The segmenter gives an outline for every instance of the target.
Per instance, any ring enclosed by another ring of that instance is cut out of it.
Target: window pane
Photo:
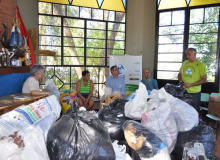
[[[87,28],[96,29],[106,30],[106,23],[102,22],[92,21],[87,21]]]
[[[64,65],[84,65],[84,57],[65,57],[63,58],[64,62],[63,61]]]
[[[84,48],[80,48],[68,47],[64,47],[64,56],[77,56],[75,55],[80,56],[84,56]]]
[[[61,55],[61,47],[47,46],[39,46],[39,50],[47,50],[56,52],[56,55]]]
[[[190,6],[196,6],[210,4],[220,3],[220,0],[191,0],[189,7]]]
[[[217,42],[217,37],[218,37],[217,33],[213,33],[211,34],[190,34],[189,37],[189,43],[206,43]]]
[[[108,30],[119,31],[125,32],[125,24],[117,23],[108,23]]]
[[[185,0],[161,0],[159,7],[159,10],[165,9],[178,8],[183,7],[187,7],[186,2]]]
[[[179,72],[169,72],[161,71],[157,71],[157,78],[160,79],[176,80],[177,80],[177,77]]]
[[[54,57],[50,56],[39,56],[39,64],[46,65],[61,65],[61,57],[57,57],[57,61],[54,60]]]
[[[159,53],[168,52],[183,52],[183,44],[174,44],[170,45],[158,45],[159,47],[158,51]]]
[[[125,40],[125,33],[123,32],[117,32],[109,31],[108,34],[108,39],[112,39],[115,38],[115,40]]]
[[[53,15],[60,15],[65,16],[66,14],[66,5],[54,4],[53,5]]]
[[[163,63],[159,62],[158,65],[158,70],[164,70],[175,71],[179,71],[180,67],[181,67],[182,63]]]
[[[62,25],[70,27],[75,27],[84,28],[84,20],[70,19],[68,19],[64,18],[64,24]]]
[[[171,12],[162,12],[164,13],[160,13],[159,16],[159,26],[170,25],[171,25]]]
[[[41,2],[37,3],[39,4],[38,10],[39,8],[39,13],[46,14],[52,14],[52,3],[48,3]]]
[[[92,38],[105,39],[106,35],[106,31],[98,30],[89,30],[88,28],[87,33],[87,38]]]
[[[89,67],[85,68],[90,72],[90,80],[94,81],[92,82],[94,83],[98,83],[98,77],[99,71],[99,67]]]
[[[171,61],[176,62],[182,62],[182,56],[183,58],[182,54],[158,54],[158,61],[166,61],[173,62]]]
[[[125,13],[121,12],[116,12],[116,22],[125,22]]]
[[[86,64],[89,65],[105,65],[105,58],[87,58],[86,60]]]
[[[83,47],[84,45],[84,39],[82,38],[68,38],[64,37],[64,46],[70,46]]]
[[[74,17],[79,17],[79,7],[75,6],[67,6],[67,16]]]
[[[216,53],[217,51],[217,43],[210,44],[204,43],[200,43],[202,44],[189,44],[189,48],[196,48],[198,53]]]
[[[97,9],[92,9],[92,19],[96,19],[103,20],[103,10]]]
[[[80,18],[87,18],[91,19],[91,8],[88,8],[80,7]]]
[[[48,45],[61,46],[61,37],[57,37],[47,36],[39,36],[40,39],[38,40],[40,41],[39,44],[40,45]]]
[[[70,67],[56,67],[55,70],[56,76],[60,79],[65,83],[70,83]]]
[[[178,34],[183,34],[184,32],[184,26],[182,25],[180,26],[173,26],[163,27],[159,27],[159,35],[164,35],[173,33]]]
[[[87,48],[87,56],[90,57],[105,57],[105,49],[101,49]]]
[[[180,24],[184,24],[185,20],[185,11],[173,11],[172,14],[172,25]]]
[[[212,7],[208,8],[205,8],[205,22],[218,22],[219,18],[219,7]]]
[[[70,37],[84,37],[84,29],[72,28],[68,28],[64,27],[64,35]]]
[[[39,15],[39,24],[46,25],[51,24],[49,25],[61,26],[61,18],[60,17],[56,17],[48,16]]]
[[[204,9],[202,8],[200,9],[194,9],[190,10],[190,24],[195,23],[203,23],[203,20],[204,16],[203,18],[204,13]]]
[[[170,43],[183,43],[183,35],[169,35],[165,36],[159,36],[159,44]]]
[[[198,24],[190,25],[190,29],[189,32],[192,33],[205,33],[216,32],[217,34],[218,30],[218,23],[210,23],[208,24]]]
[[[116,50],[111,49],[107,49],[107,54],[110,55],[124,55],[125,54],[125,50],[118,50],[114,49]]]
[[[39,25],[39,34],[44,35],[52,35],[61,36],[61,27],[46,26]]]
[[[125,47],[125,42],[123,41],[114,41],[108,40],[108,48],[112,48],[113,47],[115,49],[124,49]]]
[[[104,10],[104,20],[111,21],[115,21],[115,11],[112,11]]]
[[[87,47],[100,48],[105,48],[105,40],[91,39],[87,39]]]
[[[84,67],[71,67],[71,82],[76,84],[78,80],[82,77],[81,73],[82,73],[83,70],[84,72]],[[75,87],[74,88],[76,89],[76,85],[74,85]],[[78,76],[79,75],[81,76]]]

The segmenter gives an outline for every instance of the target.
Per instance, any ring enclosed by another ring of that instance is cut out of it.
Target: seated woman
[[[77,93],[80,107],[82,106],[86,106],[88,104],[87,110],[89,110],[93,107],[94,103],[93,96],[92,98],[93,93],[94,85],[92,80],[90,80],[90,75],[89,71],[86,71],[86,70],[82,72],[82,77],[81,79],[77,81],[76,88]]]
[[[41,65],[36,65],[38,64],[31,66],[30,71],[31,77],[30,77],[24,82],[22,90],[22,93],[31,93],[33,95],[50,95],[50,93],[45,91],[40,91],[39,82],[39,80],[43,78],[45,74],[45,67]]]

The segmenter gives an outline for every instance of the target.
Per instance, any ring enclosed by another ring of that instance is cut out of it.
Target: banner
[[[125,79],[126,89],[126,95],[130,95],[132,93],[137,89],[138,89],[139,82],[142,80],[142,55],[110,55],[110,63],[109,67],[114,66],[112,65],[117,65],[117,66],[119,70],[119,76],[121,76]]]

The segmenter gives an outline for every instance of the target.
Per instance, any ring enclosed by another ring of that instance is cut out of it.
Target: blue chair
[[[216,131],[216,135],[218,139],[219,126],[220,118],[217,117],[212,114],[206,114],[206,118],[207,116],[209,120],[210,119],[214,121],[215,121],[215,127],[213,127]],[[215,95],[220,96],[220,93],[211,93],[211,95]],[[207,121],[207,125],[209,122],[210,121]]]
[[[201,101],[200,99],[201,104],[204,104],[204,106],[200,106],[200,119],[204,110],[205,111],[207,112],[208,110],[208,106],[207,105],[209,101],[209,94],[207,93],[201,93]]]

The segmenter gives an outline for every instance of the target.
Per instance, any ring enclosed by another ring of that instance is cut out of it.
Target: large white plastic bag
[[[141,119],[141,115],[147,110],[147,101],[148,95],[146,91],[146,86],[141,82],[140,81],[138,90],[136,90],[136,94],[133,100],[131,100],[125,104],[125,116],[135,120],[139,120]]]
[[[172,109],[171,111],[175,118],[178,128],[178,130],[182,132],[191,130],[192,128],[197,126],[199,121],[197,112],[193,107],[181,100],[172,96],[172,95],[166,92],[164,88],[159,89],[161,90],[153,90],[151,93],[151,97],[156,97],[161,100],[159,101],[164,101],[169,103]]]
[[[61,110],[61,107],[57,99],[53,94],[52,96],[46,97],[28,105],[24,105],[19,107],[12,111],[7,113],[0,116],[0,136],[4,135],[6,133],[10,132],[10,130],[23,130],[30,126],[31,125],[37,128],[41,131],[45,138],[46,139],[48,131],[52,124],[59,118]]]
[[[177,98],[175,98],[175,101],[170,102],[171,108],[172,106],[172,112],[175,117],[178,128],[180,132],[188,131],[192,129],[194,127],[198,126],[199,121],[198,112],[191,106],[185,102]]]
[[[3,160],[33,160],[31,159],[38,160],[49,160],[49,157],[47,151],[46,146],[43,135],[42,134],[39,130],[31,126],[22,131],[18,131],[17,136],[18,137],[20,136],[23,141],[24,145],[20,146],[20,147],[16,144],[14,142],[15,139],[11,136],[9,135],[14,135],[14,131],[10,131],[4,138],[0,136],[0,159]]]
[[[177,140],[178,130],[178,128],[174,117],[171,112],[171,108],[168,102],[161,102],[158,107],[154,110],[145,112],[146,113],[142,114],[142,119],[141,123],[150,131],[156,135],[163,141],[167,143],[170,153],[173,149]]]
[[[57,88],[55,84],[52,79],[47,79],[49,80],[46,80],[45,84],[44,91],[50,92],[51,94],[56,96],[59,101],[60,95],[60,93]]]
[[[118,141],[116,139],[112,144],[113,146],[114,152],[115,150],[116,160],[132,160],[130,156],[128,156],[130,155],[126,153],[126,146],[124,145],[118,145]]]

